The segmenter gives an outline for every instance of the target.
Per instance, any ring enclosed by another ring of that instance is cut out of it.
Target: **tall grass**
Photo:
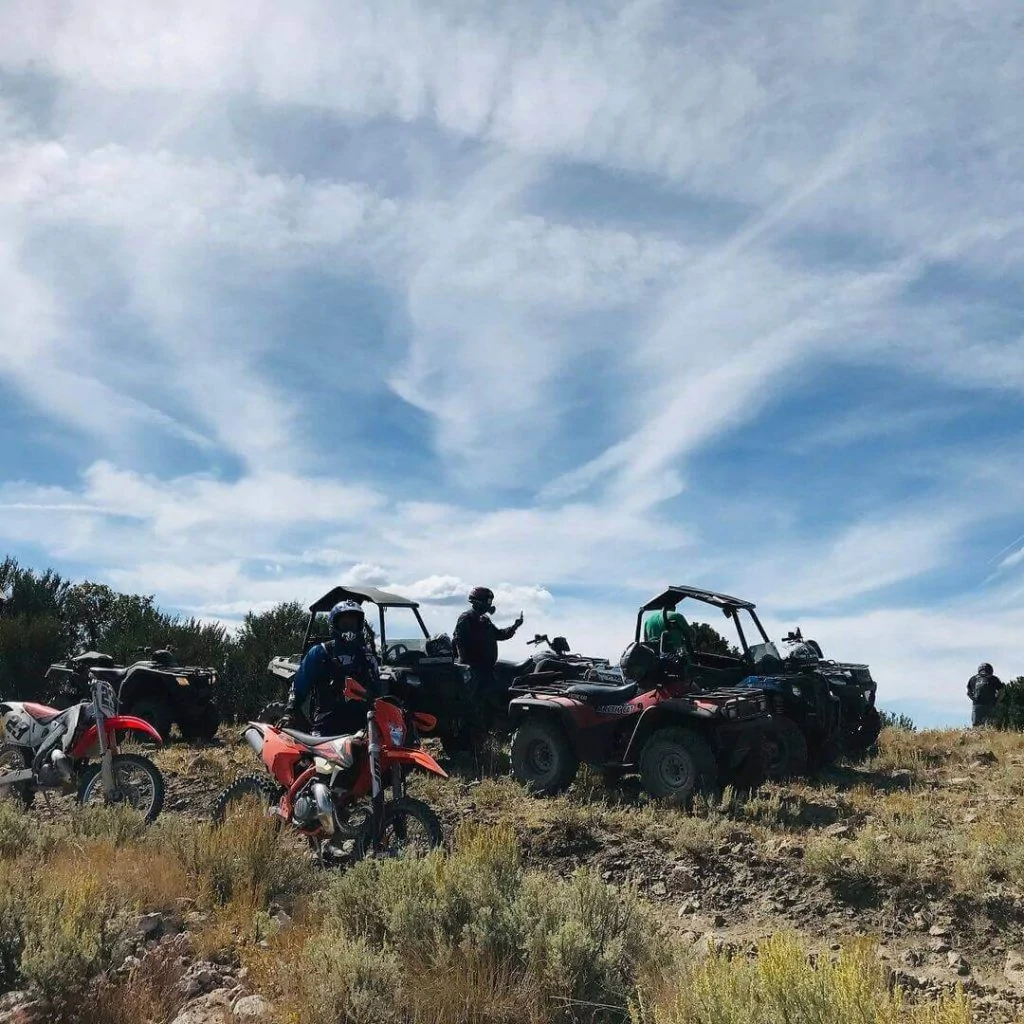
[[[922,1007],[906,1003],[899,989],[890,986],[887,972],[870,943],[862,941],[849,945],[833,960],[811,956],[794,936],[778,935],[763,942],[752,961],[712,952],[706,959],[688,965],[648,1002],[641,997],[632,1009],[632,1024],[837,1024],[970,1024],[972,1017],[969,1003],[962,992]]]

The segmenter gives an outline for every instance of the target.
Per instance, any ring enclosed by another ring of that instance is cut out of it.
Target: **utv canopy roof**
[[[315,614],[328,611],[337,603],[344,600],[368,601],[381,607],[396,607],[419,608],[418,602],[372,587],[339,587],[334,588],[320,598],[310,606],[310,612]]]
[[[653,610],[673,609],[686,598],[692,599],[724,609],[729,608],[754,610],[755,605],[751,602],[736,598],[728,595],[686,586],[670,586],[665,591],[641,606],[641,612]]]

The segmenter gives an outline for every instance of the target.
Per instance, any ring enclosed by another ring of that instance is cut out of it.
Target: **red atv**
[[[214,820],[224,822],[234,803],[253,798],[270,806],[272,813],[307,837],[322,859],[343,855],[343,846],[351,842],[351,857],[357,860],[369,853],[392,855],[408,852],[426,852],[441,844],[441,825],[430,806],[405,794],[405,777],[416,766],[443,777],[448,777],[431,755],[420,748],[418,734],[432,731],[437,721],[432,716],[406,711],[394,697],[377,697],[367,715],[367,728],[352,735],[321,736],[260,722],[249,722],[242,736],[263,760],[273,780],[257,775],[239,777],[220,794],[215,807]],[[346,680],[345,695],[348,700],[364,700],[367,692],[353,679]],[[390,784],[391,800],[384,794]]]
[[[725,781],[747,789],[763,782],[762,751],[766,726],[770,723],[765,695],[745,688],[700,689],[686,680],[684,665],[646,645],[635,643],[626,649],[620,663],[624,681],[620,684],[569,680],[556,673],[537,673],[517,679],[509,709],[515,725],[511,748],[513,776],[537,793],[553,794],[570,786],[582,762],[614,775],[638,770],[647,794],[685,804],[695,792],[712,790]]]

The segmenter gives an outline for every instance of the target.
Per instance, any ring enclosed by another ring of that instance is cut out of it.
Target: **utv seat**
[[[619,704],[627,702],[635,697],[640,689],[635,682],[620,685],[597,683],[575,683],[566,688],[566,693],[583,699],[589,702],[604,704]]]

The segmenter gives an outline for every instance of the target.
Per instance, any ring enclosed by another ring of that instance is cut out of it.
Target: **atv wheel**
[[[808,744],[803,732],[793,720],[785,716],[773,716],[771,723],[767,728],[764,748],[765,768],[769,778],[777,781],[806,774],[809,760]]]
[[[862,756],[876,743],[882,727],[881,715],[875,707],[869,707],[865,711],[861,722],[848,738],[844,746],[847,753],[853,756]]]
[[[380,836],[374,836],[372,830],[372,819],[368,819],[364,828],[355,839],[352,855],[353,861],[358,861],[367,856],[385,858],[425,856],[442,844],[441,825],[434,811],[422,801],[407,797],[386,804]]]
[[[685,805],[695,792],[713,791],[717,784],[717,764],[713,751],[706,741],[694,732],[685,728],[663,728],[654,733],[644,746],[640,758],[640,771],[642,784],[647,793],[656,798],[667,799]]]
[[[221,721],[219,712],[215,705],[208,705],[194,717],[184,721],[179,722],[179,728],[184,739],[190,742],[209,742],[215,737]]]
[[[104,791],[100,763],[92,764],[81,777],[78,798],[82,806],[95,802],[125,804],[144,815],[146,822],[153,822],[161,812],[164,801],[164,781],[159,769],[148,758],[134,754],[115,754],[112,760],[112,771],[116,789],[110,801]]]
[[[17,746],[5,743],[0,745],[0,776],[8,771],[21,771],[29,767],[31,762],[25,751]],[[18,802],[25,810],[29,809],[34,799],[35,791],[31,782],[24,782],[13,785],[0,787],[0,803],[7,802]]]
[[[263,776],[247,775],[236,779],[217,797],[212,816],[215,824],[223,824],[231,813],[247,801],[251,801],[267,809],[275,805],[280,798],[280,789]]]
[[[142,719],[150,723],[165,743],[169,740],[172,723],[172,716],[170,708],[165,701],[160,698],[143,697],[134,702],[125,713]]]
[[[532,792],[538,794],[552,795],[567,789],[575,779],[579,766],[579,760],[572,750],[561,726],[550,717],[528,716],[516,730],[512,739],[510,752],[513,776]]]
[[[760,742],[752,743],[748,753],[732,773],[731,782],[734,787],[741,790],[756,790],[769,778],[766,768],[767,740],[766,736],[762,736]]]

